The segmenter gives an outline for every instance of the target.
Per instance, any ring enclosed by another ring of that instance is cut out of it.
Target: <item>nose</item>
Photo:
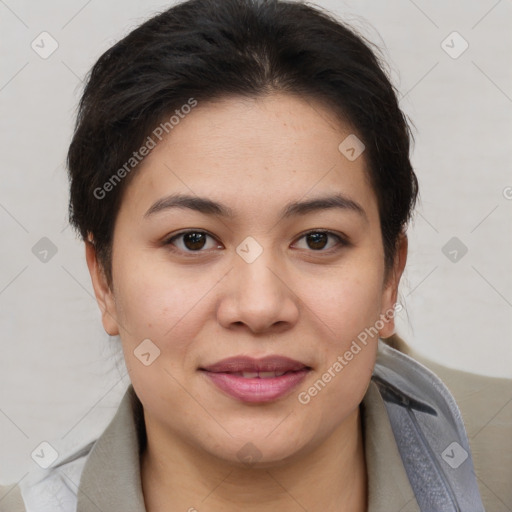
[[[222,295],[217,312],[218,322],[227,329],[238,329],[247,328],[253,333],[277,333],[291,328],[297,321],[299,317],[299,299],[293,290],[293,286],[282,267],[269,255],[269,251],[265,250],[255,261],[249,263],[240,258],[236,257],[233,270],[229,273],[224,283]]]

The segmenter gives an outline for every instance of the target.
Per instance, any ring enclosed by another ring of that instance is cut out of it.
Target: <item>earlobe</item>
[[[381,318],[384,325],[379,331],[380,338],[387,338],[394,334],[395,328],[394,315],[395,317],[395,307],[397,300],[400,280],[404,270],[407,259],[408,243],[408,239],[406,234],[402,233],[398,241],[393,268],[390,269],[390,273],[383,295]]]
[[[96,249],[93,242],[89,238],[85,243],[86,259],[97,302],[102,314],[102,323],[105,330],[111,337],[119,334],[118,324],[114,298],[113,293],[109,286],[103,269],[97,257]]]

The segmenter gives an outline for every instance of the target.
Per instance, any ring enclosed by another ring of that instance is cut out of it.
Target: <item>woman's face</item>
[[[227,461],[238,462],[249,457],[261,464],[292,459],[315,448],[354,417],[369,383],[376,356],[377,336],[368,335],[376,325],[383,338],[393,331],[392,319],[383,322],[383,315],[392,311],[403,260],[393,278],[385,280],[384,256],[376,196],[368,182],[364,154],[354,160],[349,140],[338,147],[352,132],[319,104],[288,95],[277,94],[256,100],[230,99],[196,106],[144,160],[124,193],[114,230],[112,261],[113,288],[109,290],[97,268],[92,248],[88,246],[88,261],[107,332],[120,335],[129,376],[145,410],[146,424],[168,437]],[[177,196],[186,196],[191,199],[172,205]]]

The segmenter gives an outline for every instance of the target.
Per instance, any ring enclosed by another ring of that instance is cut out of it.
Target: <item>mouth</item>
[[[281,372],[269,371],[244,371],[242,372],[214,372],[217,373],[226,373],[235,376],[246,378],[259,378],[263,379],[280,377],[290,371]]]
[[[287,395],[303,381],[312,368],[304,363],[282,356],[269,356],[259,359],[243,356],[225,359],[214,364],[199,369],[218,390],[242,402],[259,403],[274,401]]]

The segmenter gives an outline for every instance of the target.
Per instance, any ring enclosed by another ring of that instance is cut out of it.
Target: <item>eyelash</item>
[[[297,241],[302,239],[311,234],[325,234],[335,238],[338,242],[335,246],[325,250],[323,249],[315,250],[310,248],[310,252],[317,253],[330,254],[350,245],[347,239],[340,235],[331,231],[320,229],[314,229],[301,234],[298,238]],[[196,251],[184,250],[173,247],[173,242],[177,239],[185,235],[192,233],[207,235],[216,241],[215,237],[206,231],[198,229],[188,229],[190,230],[183,231],[173,235],[163,241],[163,245],[169,247],[174,252],[178,252],[192,257],[200,255],[202,253],[209,251],[200,249]]]

